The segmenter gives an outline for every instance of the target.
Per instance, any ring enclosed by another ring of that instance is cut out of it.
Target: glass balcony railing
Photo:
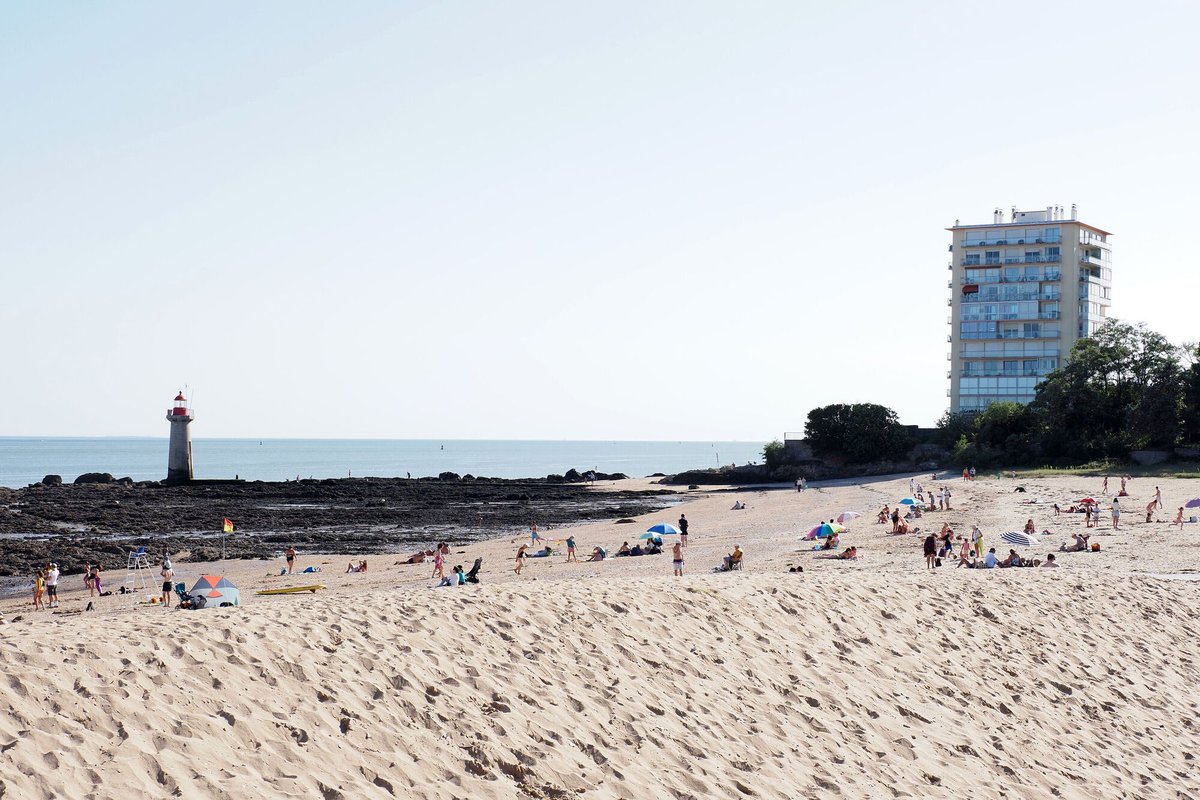
[[[1031,282],[1058,281],[1063,277],[1060,269],[1048,269],[1030,274],[1025,273],[1018,275],[964,276],[959,280],[962,285],[970,284],[1022,283]]]
[[[1061,235],[1055,236],[1029,238],[1025,237],[1009,238],[975,239],[967,239],[963,241],[962,246],[967,247],[992,246],[1024,245],[1029,244],[1059,244],[1063,241]]]
[[[1023,264],[1059,263],[1061,259],[1061,255],[1048,255],[1026,256],[986,259],[972,258],[968,256],[963,258],[959,265],[966,267],[982,267]]]
[[[1048,373],[1034,369],[1008,370],[974,370],[964,369],[960,371],[960,377],[1038,377]]]

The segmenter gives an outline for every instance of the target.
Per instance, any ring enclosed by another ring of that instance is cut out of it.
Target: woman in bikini
[[[524,566],[528,544],[522,544],[518,550],[515,559],[515,574],[520,575]]]

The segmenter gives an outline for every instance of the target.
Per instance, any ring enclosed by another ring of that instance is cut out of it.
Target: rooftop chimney
[[[1071,207],[1071,220],[1077,220],[1077,205],[1073,203]]]

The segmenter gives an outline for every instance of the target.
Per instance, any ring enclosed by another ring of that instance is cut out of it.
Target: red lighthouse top
[[[173,407],[169,413],[173,416],[189,416],[189,411],[186,399],[182,391],[180,391],[175,398]]]

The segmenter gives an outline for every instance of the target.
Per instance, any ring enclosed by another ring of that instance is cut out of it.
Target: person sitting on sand
[[[890,515],[890,510],[886,504],[879,513],[877,517],[878,524],[886,524],[887,521]]]
[[[1089,542],[1089,535],[1076,533],[1074,536],[1074,543],[1069,547],[1064,544],[1060,547],[1060,551],[1065,552],[1072,552],[1087,551]]]
[[[1052,553],[1048,554],[1046,560],[1039,566],[1044,567],[1056,568],[1060,565],[1057,563],[1055,555]]]
[[[740,565],[744,555],[739,544],[735,544],[734,550],[723,558],[723,567],[722,571],[732,571],[736,565]]]
[[[908,522],[902,518],[896,521],[895,528],[895,532],[899,534],[907,534],[911,531]]]
[[[899,532],[899,525],[901,518],[898,508],[893,510],[891,515],[892,527],[892,532],[895,533]]]
[[[745,504],[740,501],[735,501],[735,505],[733,506],[731,510],[742,510],[746,508]]]
[[[1036,533],[1036,527],[1032,519],[1030,517],[1025,524],[1023,530],[1024,534],[1031,534],[1031,535]]]
[[[587,561],[601,561],[605,559],[607,555],[606,550],[602,547],[596,546]]]
[[[836,550],[839,545],[839,534],[835,532],[826,538],[824,544],[818,548],[824,550]]]
[[[1178,512],[1176,517],[1171,524],[1179,526],[1181,531],[1183,530],[1184,520],[1184,507],[1179,507]]]
[[[1010,549],[1009,555],[1004,559],[999,562],[999,567],[1003,568],[1014,567],[1019,567],[1023,565],[1023,560],[1015,550]]]
[[[628,555],[632,557],[639,557],[646,554],[645,550],[640,543],[634,545],[630,550]]]
[[[615,556],[629,556],[631,552],[628,542],[626,540],[615,554]]]
[[[358,566],[352,561],[347,564],[348,565],[347,569],[344,574],[356,573],[360,571]]]
[[[984,568],[989,569],[993,569],[997,567],[999,563],[996,553],[995,548],[990,548],[984,560]]]

